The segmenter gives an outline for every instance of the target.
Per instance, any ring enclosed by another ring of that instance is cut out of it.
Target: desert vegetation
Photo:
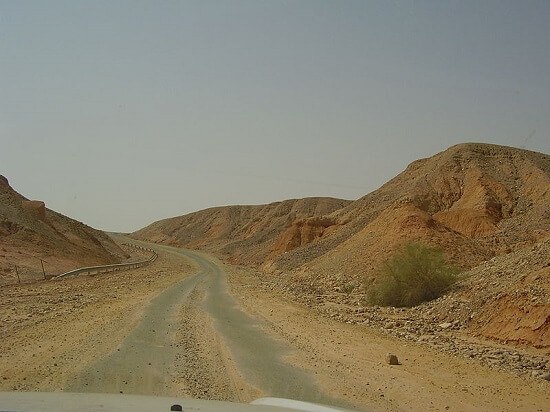
[[[369,302],[374,305],[384,306],[407,307],[415,306],[423,302],[434,299],[442,295],[456,280],[458,270],[447,262],[442,250],[419,243],[409,243],[405,245],[383,264],[377,279],[369,289],[367,294]]]

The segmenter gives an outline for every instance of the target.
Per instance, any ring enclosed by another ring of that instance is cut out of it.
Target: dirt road
[[[155,245],[160,258],[149,267],[133,271],[17,286],[0,289],[0,390],[27,390],[105,392],[183,396],[210,399],[248,401],[263,395],[288,397],[369,410],[547,410],[550,400],[547,381],[537,381],[491,370],[471,360],[449,357],[421,346],[403,342],[361,326],[344,324],[324,318],[272,291],[263,289],[258,274],[243,268],[224,266],[215,259],[201,253]],[[383,358],[388,351],[398,354],[402,364],[397,366],[386,365]]]
[[[283,362],[282,357],[291,349],[282,343],[278,342],[261,329],[259,323],[236,307],[233,297],[229,295],[223,271],[213,261],[198,253],[174,248],[155,246],[168,254],[183,256],[198,266],[198,272],[183,279],[159,294],[145,309],[137,325],[114,352],[91,365],[66,388],[71,392],[111,392],[115,389],[122,393],[169,394],[175,389],[171,378],[178,376],[178,370],[173,367],[182,356],[181,352],[187,352],[186,364],[181,365],[183,370],[193,368],[198,370],[197,375],[203,375],[201,381],[186,378],[185,386],[194,386],[195,395],[200,395],[201,390],[212,389],[212,373],[220,374],[220,370],[214,371],[210,365],[197,363],[193,358],[199,358],[199,353],[192,357],[188,353],[201,347],[190,347],[189,340],[203,334],[190,318],[200,316],[196,309],[201,309],[208,322],[212,322],[218,339],[215,345],[210,344],[209,351],[217,351],[220,356],[224,353],[230,353],[235,372],[226,377],[224,398],[239,400],[238,394],[229,392],[233,389],[251,386],[250,391],[275,396],[325,403],[338,404],[337,400],[322,393],[312,382],[312,377],[304,371]],[[230,375],[242,375],[246,383],[237,378],[232,379]],[[180,316],[181,307],[187,308],[186,316]],[[186,339],[178,339],[178,335],[191,335]],[[218,399],[221,394],[211,393]]]
[[[235,300],[228,292],[226,276],[218,262],[204,255],[194,252],[175,249],[171,250],[180,253],[197,263],[201,267],[199,289],[205,294],[202,307],[213,323],[218,336],[229,351],[236,368],[246,381],[265,395],[304,400],[320,403],[346,405],[344,401],[335,399],[322,392],[314,383],[313,377],[305,371],[283,361],[283,357],[291,352],[291,346],[272,337],[262,329],[262,322],[246,314],[236,305]]]
[[[175,352],[172,336],[174,329],[178,327],[178,317],[177,309],[192,293],[198,281],[198,275],[193,275],[174,284],[154,298],[144,310],[138,323],[117,348],[114,352],[87,367],[85,371],[67,386],[67,390],[73,392],[112,392],[117,389],[121,393],[148,394],[152,395],[166,392],[169,387],[167,383],[169,376],[167,372],[173,363]]]

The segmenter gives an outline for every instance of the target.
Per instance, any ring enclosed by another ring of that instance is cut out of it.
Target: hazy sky
[[[263,203],[295,197],[330,196],[355,199],[380,186],[419,157],[427,157],[454,144],[467,141],[491,142],[550,153],[550,1],[258,1],[0,1],[0,172],[25,196],[46,201],[47,206],[100,229],[131,231],[155,220],[218,205]]]

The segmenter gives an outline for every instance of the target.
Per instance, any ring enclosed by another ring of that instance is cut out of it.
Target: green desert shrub
[[[368,291],[368,301],[372,304],[382,306],[410,307],[436,298],[440,296],[456,281],[457,269],[447,263],[441,249],[429,247],[418,243],[410,243],[405,246],[383,265],[377,278]]]

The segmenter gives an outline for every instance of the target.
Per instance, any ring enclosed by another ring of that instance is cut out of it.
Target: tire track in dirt
[[[144,312],[138,324],[115,351],[92,365],[68,387],[66,391],[77,392],[112,392],[152,395],[168,394],[170,389],[168,382],[170,366],[174,360],[176,349],[171,337],[178,325],[177,309],[191,293],[200,279],[201,273],[187,278],[170,287],[153,299]]]

